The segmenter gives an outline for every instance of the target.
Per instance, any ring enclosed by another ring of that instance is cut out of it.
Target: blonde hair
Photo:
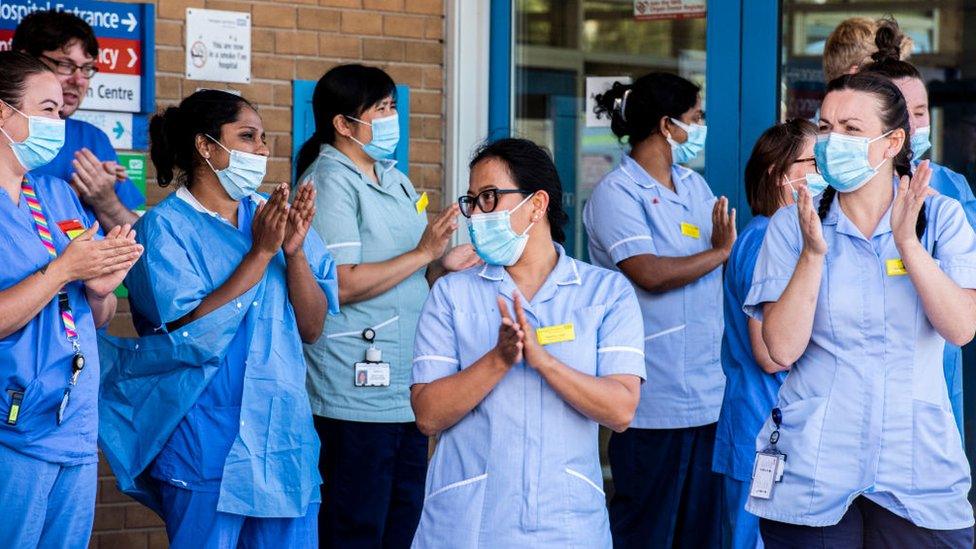
[[[878,51],[875,41],[875,36],[879,27],[883,25],[893,25],[897,31],[897,23],[890,17],[877,20],[863,17],[852,17],[841,22],[828,37],[825,44],[823,56],[823,69],[825,81],[829,82],[837,77],[854,72],[872,62],[872,55]],[[911,38],[898,32],[901,36],[901,60],[907,59],[911,53],[914,44]]]

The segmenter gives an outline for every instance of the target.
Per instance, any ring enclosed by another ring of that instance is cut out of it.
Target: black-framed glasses
[[[458,202],[461,214],[469,219],[472,215],[476,206],[484,213],[490,213],[494,211],[498,204],[498,196],[506,194],[515,194],[530,195],[534,193],[518,189],[487,189],[474,196],[465,195],[458,198]]]
[[[80,71],[83,76],[90,79],[99,71],[98,67],[93,64],[77,65],[73,61],[56,59],[45,55],[39,56],[54,65],[54,71],[58,74],[71,77],[76,71]]]
[[[817,173],[820,173],[815,157],[808,157],[804,158],[797,158],[794,162],[794,164],[804,164],[809,163],[813,165]]]

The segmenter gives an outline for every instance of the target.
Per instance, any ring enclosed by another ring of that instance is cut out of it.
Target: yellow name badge
[[[569,323],[565,324],[550,326],[536,329],[537,339],[541,345],[546,345],[563,342],[573,341],[575,338],[574,324]]]
[[[886,260],[886,271],[888,276],[900,276],[908,274],[903,262],[900,258]]]
[[[688,237],[698,239],[700,238],[700,228],[697,226],[683,221],[680,225],[681,230],[681,234]]]
[[[425,212],[429,204],[429,198],[427,192],[423,192],[420,197],[415,203],[416,209],[418,214],[421,214]]]

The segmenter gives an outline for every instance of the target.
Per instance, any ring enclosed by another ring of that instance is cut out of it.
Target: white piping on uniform
[[[618,241],[609,247],[607,251],[608,253],[617,247],[621,245],[631,241],[642,240],[654,240],[651,236],[642,235],[640,236],[635,236],[623,239]]]
[[[633,347],[625,346],[610,346],[608,347],[598,348],[597,353],[624,352],[626,352],[638,354],[643,357],[645,353],[641,350]]]
[[[352,241],[348,242],[344,242],[328,245],[326,245],[326,249],[330,249],[350,247],[356,247],[362,245],[360,241]]]
[[[667,329],[645,337],[645,341],[649,341],[665,335],[666,335],[682,330],[687,326],[684,324],[681,325]]]
[[[414,363],[425,361],[443,362],[453,364],[460,364],[458,360],[449,357],[436,355],[426,355],[422,356],[419,356],[414,359],[413,362]]]
[[[597,485],[587,477],[581,473],[567,467],[563,470],[568,474],[578,478],[584,481],[601,494],[605,496],[604,490]]]
[[[470,484],[486,479],[488,475],[485,472],[484,474],[460,481],[449,484],[438,489],[433,492],[426,497],[425,500],[452,489],[458,488]]]
[[[330,334],[325,337],[328,339],[343,337],[356,336],[362,337],[363,330],[358,331],[342,332],[340,333]],[[374,326],[370,327],[374,331],[389,325],[390,324],[397,321],[399,319],[399,315],[394,317]]]

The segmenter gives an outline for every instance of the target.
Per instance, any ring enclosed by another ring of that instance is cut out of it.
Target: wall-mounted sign
[[[10,49],[15,28],[26,15],[33,12],[52,9],[73,13],[85,21],[94,29],[99,45],[99,54],[96,61],[99,71],[92,80],[83,104],[86,110],[133,112],[152,112],[155,107],[154,56],[155,35],[154,20],[154,5],[148,4],[63,0],[58,2],[23,0],[0,0],[0,50]]]
[[[249,13],[189,8],[186,11],[186,53],[185,70],[187,79],[237,83],[249,83],[251,79],[251,21]]]
[[[72,118],[88,122],[99,128],[108,136],[113,148],[124,150],[142,150],[148,148],[148,116],[138,114],[96,111],[78,110],[73,114]]]
[[[639,20],[677,19],[702,18],[706,16],[706,0],[634,0],[634,17]]]

